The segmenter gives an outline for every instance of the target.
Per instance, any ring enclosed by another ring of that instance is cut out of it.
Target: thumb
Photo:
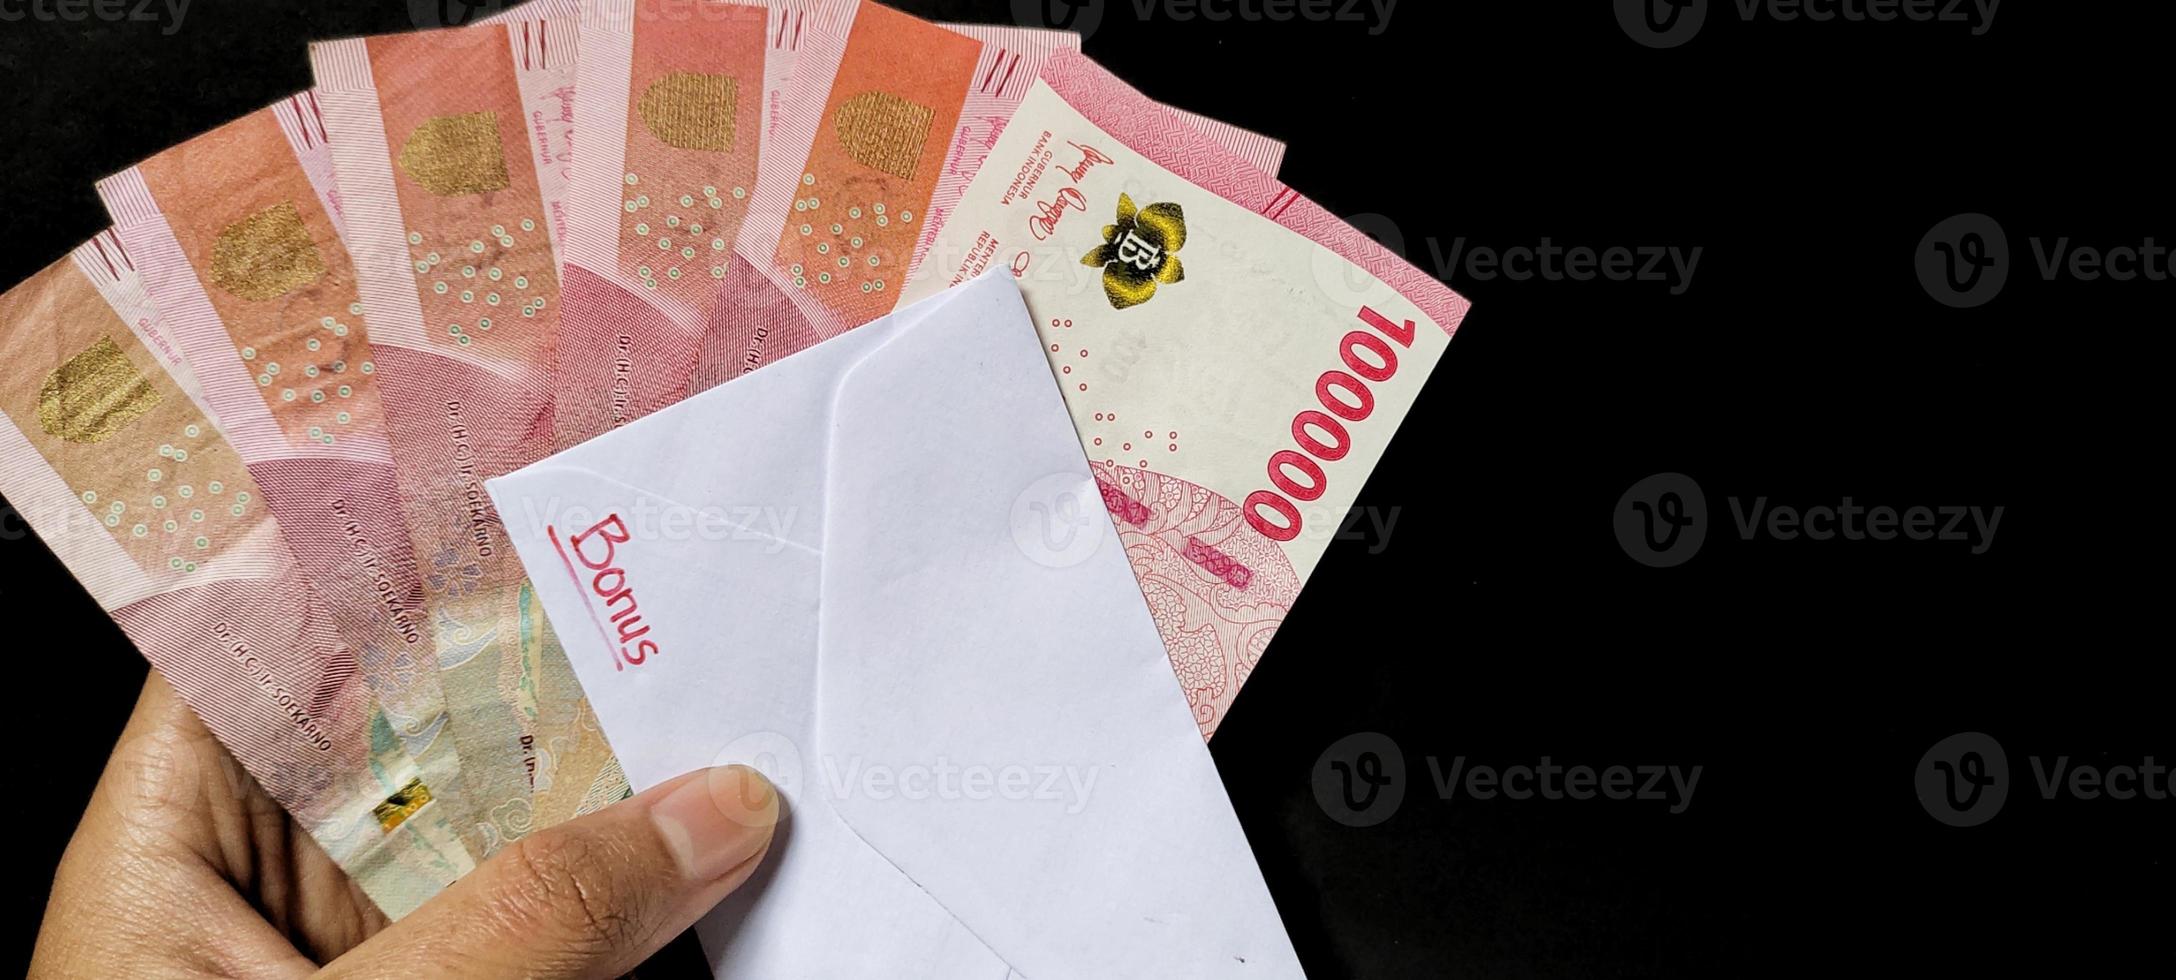
[[[746,882],[767,851],[779,813],[779,798],[770,783],[752,768],[729,766],[690,773],[603,810],[517,840],[425,905],[328,965],[324,976],[391,976],[609,978],[627,973]]]

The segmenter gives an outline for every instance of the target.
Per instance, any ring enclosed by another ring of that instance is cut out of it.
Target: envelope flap
[[[712,763],[720,749],[753,730],[791,730],[790,717],[812,714],[814,634],[824,502],[825,418],[848,367],[884,339],[880,331],[862,339],[807,352],[733,384],[721,386],[487,484],[575,669],[631,780],[639,788]],[[708,717],[722,713],[731,721],[700,740],[632,737],[656,717]],[[780,704],[799,706],[788,714],[770,710]]]
[[[869,843],[1025,976],[1300,976],[1300,970],[1106,514],[1025,307],[1009,278],[986,277],[957,290],[947,315],[900,334],[848,374],[833,410],[819,629],[818,747],[832,765],[861,779],[833,797],[838,814]]]
[[[950,915],[860,839],[829,807],[830,769],[816,753],[821,536],[832,404],[851,368],[901,328],[950,304],[941,297],[778,363],[489,484],[508,528],[632,784],[642,789],[694,768],[725,763],[753,764],[770,775],[784,799],[782,822],[762,872],[697,926],[719,976],[812,977],[885,975],[966,976],[998,980],[1005,968]]]

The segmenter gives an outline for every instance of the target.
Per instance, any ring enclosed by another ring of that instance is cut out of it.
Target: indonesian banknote
[[[150,303],[148,291],[135,264],[135,258],[126,253],[117,233],[110,229],[80,246],[109,267],[138,272],[129,291],[143,289],[142,314],[132,319],[139,340],[189,398],[209,415],[213,414],[206,402],[201,388],[165,323],[156,313],[155,305]]]
[[[782,120],[787,85],[814,26],[834,22],[851,6],[841,0],[584,0],[575,114],[580,145],[569,193],[556,424],[558,446],[571,446],[690,395],[699,347],[745,215],[760,183],[764,148]],[[993,43],[1078,47],[1079,37],[1068,33],[963,25],[949,29]]]
[[[231,445],[140,339],[160,329],[126,251],[109,232],[0,297],[0,491],[267,793],[287,810],[390,917],[402,916],[473,866],[468,852],[438,821],[412,818],[431,809],[431,791],[363,682],[359,664],[283,539],[261,489]]]
[[[585,0],[579,25],[581,50],[574,111],[579,146],[569,187],[554,422],[557,448],[572,446],[685,397],[698,343],[754,186],[766,128],[789,73],[811,3],[754,4],[716,0]]]
[[[729,265],[706,334],[694,381],[698,389],[725,381],[894,309],[904,273],[931,240],[1048,57],[1079,46],[1074,35],[1009,28],[934,24],[865,0],[836,0],[813,12],[772,135],[776,142],[733,250],[740,261]],[[1272,170],[1281,158],[1282,144],[1202,119],[1203,127]]]
[[[568,447],[675,402],[729,375],[701,369],[698,352],[722,283],[736,264],[734,246],[751,203],[766,183],[795,181],[808,154],[804,122],[789,122],[788,94],[804,49],[838,72],[850,20],[859,6],[851,0],[810,0],[762,5],[723,0],[588,0],[584,4],[576,115],[580,146],[571,187],[555,425],[559,446]],[[1033,66],[1036,51],[1079,47],[1078,34],[984,25],[933,25],[879,8],[870,30],[896,35],[887,51],[907,52],[926,36],[954,46],[969,38],[989,53],[966,63],[1002,74]],[[961,116],[959,140],[929,140],[925,153],[955,170],[972,170],[975,145],[988,143],[1002,123],[1003,101],[968,98],[979,113]],[[1281,159],[1282,144],[1212,121],[1191,116],[1201,128],[1272,171]],[[778,195],[773,222],[784,221],[786,198]],[[776,138],[781,125],[798,127],[790,137]],[[774,324],[752,328],[768,336]]]
[[[704,338],[694,384],[699,391],[835,334],[794,304],[805,298],[789,285],[796,281],[821,290],[856,288],[867,298],[897,287],[912,254],[913,242],[953,158],[973,144],[977,119],[987,128],[1001,123],[1051,49],[1020,31],[1000,42],[982,40],[863,0],[836,0],[822,4],[809,19],[771,138],[776,142],[733,250],[741,260],[730,265]],[[850,221],[862,246],[849,255],[815,239],[835,225],[845,237]],[[874,318],[873,314],[853,317],[850,327]]]
[[[420,765],[435,802],[416,818],[447,821],[478,859],[527,829],[527,783],[517,767],[480,766],[464,774],[459,749],[464,730],[451,725],[439,679],[437,658],[374,378],[374,362],[351,263],[340,240],[341,214],[325,132],[313,93],[302,93],[168,150],[98,184],[122,242],[136,262],[173,340],[206,383],[206,402],[260,487],[292,551],[327,604],[393,727]],[[477,744],[483,762],[512,757]]]
[[[1017,276],[1117,529],[1204,735],[1212,734],[1273,636],[1465,315],[1467,301],[1076,54],[1060,53],[1049,60],[903,290],[910,301],[996,267]],[[1077,530],[1054,523],[1052,547]]]
[[[313,46],[311,54],[347,213],[346,230],[376,353],[376,375],[442,665],[441,680],[459,724],[477,723],[492,742],[513,747],[534,789],[533,822],[548,826],[626,795],[624,781],[481,484],[547,454],[553,447],[553,370],[561,295],[554,242],[564,236],[562,199],[571,147],[567,144],[576,44],[572,20],[550,19],[355,39]]]

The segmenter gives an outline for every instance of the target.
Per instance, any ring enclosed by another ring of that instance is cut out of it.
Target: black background
[[[1742,20],[1734,2],[1713,2],[1698,37],[1670,51],[1635,44],[1604,3],[1400,2],[1387,22],[1180,19],[1188,5],[1108,0],[1086,50],[1154,97],[1287,140],[1285,180],[1436,270],[1434,252],[1540,245],[1703,249],[1690,284],[1445,276],[1477,305],[1360,501],[1395,529],[1333,546],[1212,748],[1303,961],[1313,976],[1643,976],[2098,968],[2168,962],[2171,802],[2037,798],[2027,756],[2109,765],[2175,759],[2165,632],[2167,511],[2160,347],[2172,282],[2042,281],[2028,242],[2176,245],[2169,197],[2167,16],[2135,5],[2007,2],[1981,37],[1966,24]],[[196,0],[171,38],[153,23],[0,22],[0,78],[12,109],[0,186],[0,282],[21,279],[105,225],[90,181],[309,83],[305,41],[415,26],[403,0]],[[41,892],[144,672],[137,655],[45,550],[11,518],[0,546],[0,604],[12,625],[13,836],[23,889]],[[1684,813],[1653,802],[1437,799],[1426,759],[1474,764],[1702,765],[1702,778]],[[1726,500],[1832,506],[1848,495],[1862,505],[2005,507],[1990,549],[1946,542],[1739,539]],[[1913,795],[1914,766],[1941,737],[1976,729],[2000,738],[2016,771],[2008,805],[1989,824],[1940,825]],[[2007,287],[1977,310],[1939,306],[1914,276],[1913,250],[1936,221],[1975,210],[1999,219],[2013,252]],[[1674,470],[1696,478],[1709,501],[1706,545],[1684,566],[1654,570],[1630,559],[1610,528],[1619,497],[1640,478]],[[1324,749],[1354,732],[1384,732],[1403,750],[1406,799],[1380,826],[1352,829],[1330,818],[1310,788]],[[932,18],[1014,21],[1009,2],[903,2]],[[10,954],[26,958],[37,920],[10,925]]]

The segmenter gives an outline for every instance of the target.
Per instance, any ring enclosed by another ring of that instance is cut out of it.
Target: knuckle
[[[161,730],[137,737],[117,748],[108,769],[116,791],[107,798],[129,833],[157,838],[177,827],[196,823],[208,808],[202,770],[193,747],[179,734]]]
[[[624,948],[643,940],[649,918],[643,889],[624,887],[616,871],[624,862],[617,846],[584,835],[546,831],[509,844],[510,881],[498,897],[503,912],[527,933],[547,935],[573,952],[586,955]]]

